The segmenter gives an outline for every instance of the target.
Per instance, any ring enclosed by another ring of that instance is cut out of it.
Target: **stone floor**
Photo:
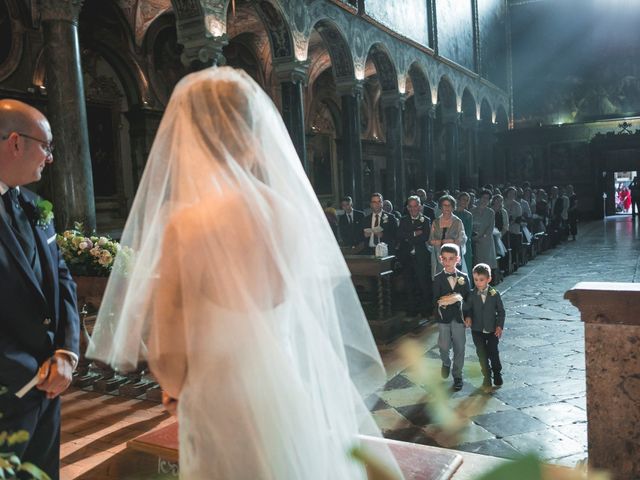
[[[500,343],[500,353],[503,366],[504,386],[493,391],[481,411],[469,411],[470,423],[457,438],[450,438],[435,428],[434,412],[428,408],[440,386],[446,387],[450,404],[455,406],[475,395],[481,396],[478,388],[482,381],[473,344],[468,332],[465,360],[465,386],[461,392],[451,393],[449,384],[439,379],[440,359],[435,343],[438,334],[432,326],[414,339],[424,350],[421,360],[425,375],[416,377],[414,369],[407,369],[409,360],[401,354],[403,338],[382,351],[389,380],[384,390],[369,398],[368,402],[380,427],[387,437],[495,456],[510,458],[524,452],[534,451],[550,463],[571,466],[587,457],[587,440],[584,349],[584,333],[578,310],[563,298],[564,292],[580,281],[607,281],[634,282],[639,277],[640,249],[638,226],[628,215],[582,225],[576,242],[568,242],[544,253],[508,277],[497,287],[503,297],[507,313],[506,328]]]
[[[604,222],[583,224],[577,242],[570,242],[539,256],[499,285],[507,311],[506,329],[500,345],[506,384],[486,398],[476,393],[481,380],[472,343],[468,338],[464,389],[454,394],[440,387],[450,387],[437,378],[440,365],[432,327],[412,338],[418,344],[420,357],[418,364],[425,367],[424,374],[409,369],[401,340],[385,347],[382,352],[389,379],[385,389],[368,399],[377,421],[387,437],[453,448],[466,451],[509,458],[521,452],[534,450],[554,464],[572,465],[586,456],[586,427],[583,328],[576,310],[563,297],[564,292],[581,280],[634,282],[640,277],[639,230],[629,217],[613,217]],[[62,480],[123,479],[136,472],[135,478],[142,478],[146,472],[155,472],[158,466],[147,458],[126,450],[126,442],[145,432],[173,421],[159,405],[151,402],[71,389],[63,397],[61,450]],[[434,412],[424,407],[443,392],[448,405],[462,407],[471,420],[458,439],[447,436],[434,427]],[[484,403],[482,411],[478,411],[477,403]]]

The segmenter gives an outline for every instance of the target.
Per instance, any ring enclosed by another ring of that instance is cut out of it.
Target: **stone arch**
[[[499,105],[496,112],[495,122],[499,130],[503,131],[509,129],[509,122],[507,112],[503,105]]]
[[[273,59],[292,60],[295,58],[295,48],[291,29],[286,19],[279,6],[272,2],[265,0],[261,0],[256,2],[254,6],[264,25],[269,37]]]
[[[142,49],[150,66],[149,73],[149,82],[157,98],[163,105],[167,104],[172,90],[177,83],[188,71],[181,61],[182,46],[178,43],[175,14],[167,13],[157,18],[148,28],[142,43]]]
[[[477,120],[477,106],[476,101],[474,97],[469,88],[465,88],[462,95],[461,104],[461,111],[463,119],[470,119]]]
[[[370,48],[367,56],[367,60],[371,59],[373,63],[383,92],[398,92],[398,82],[397,69],[387,48],[381,43],[374,43]]]
[[[321,19],[315,23],[312,29],[317,31],[323,40],[331,59],[331,65],[336,83],[347,81],[355,79],[355,71],[353,57],[345,36],[338,25],[327,19]]]
[[[440,79],[438,84],[437,103],[439,108],[444,112],[451,113],[457,111],[457,96],[452,82],[447,75],[443,75]]]
[[[10,76],[17,68],[21,60],[24,47],[24,38],[23,27],[21,26],[25,24],[25,19],[16,0],[0,0],[0,47],[9,47],[7,48],[0,48],[0,81]]]
[[[426,98],[430,104],[432,99],[431,94],[431,84],[428,76],[424,68],[418,61],[414,61],[410,66],[407,74],[413,87],[414,94],[420,97],[426,97]]]
[[[491,124],[493,121],[493,111],[491,106],[487,98],[483,98],[481,103],[480,110],[480,120],[483,125]]]

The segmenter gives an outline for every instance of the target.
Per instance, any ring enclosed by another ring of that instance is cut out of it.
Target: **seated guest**
[[[423,205],[428,207],[434,210],[435,211],[436,206],[437,208],[437,203],[434,198],[434,191],[432,190],[428,190],[426,196],[426,200]]]
[[[431,307],[431,294],[430,256],[427,246],[429,238],[431,222],[428,217],[420,212],[421,205],[419,196],[409,196],[407,203],[409,214],[401,218],[397,234],[398,256],[400,261],[404,268],[403,272],[408,296],[407,315],[414,316],[420,313],[426,317],[430,315]]]
[[[363,254],[373,255],[375,252],[375,247],[378,243],[385,242],[388,246],[389,254],[393,254],[395,250],[395,241],[398,225],[398,221],[394,215],[384,212],[382,208],[383,204],[383,196],[379,193],[372,193],[370,200],[370,205],[372,214],[365,216],[361,224],[363,241],[364,245]]]
[[[361,224],[364,218],[364,213],[353,209],[353,202],[351,197],[347,196],[341,200],[341,207],[344,212],[344,214],[339,217],[338,229],[341,246],[350,247],[356,247],[362,243],[361,235],[362,229]]]
[[[398,221],[402,216],[400,212],[396,210],[394,210],[392,202],[388,200],[384,200],[383,203],[383,211],[396,217]]]
[[[433,192],[427,193],[424,189],[417,189],[417,195],[421,201],[421,208],[422,208],[421,212],[430,219],[431,223],[435,218],[435,212],[434,208],[436,204],[433,200]],[[431,200],[429,200],[429,193],[430,195]]]

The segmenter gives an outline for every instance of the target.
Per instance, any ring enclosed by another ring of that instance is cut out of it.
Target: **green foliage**
[[[512,462],[506,463],[500,466],[486,474],[478,478],[478,480],[542,480],[542,462],[534,455],[526,455]]]
[[[52,221],[54,217],[53,210],[53,204],[48,201],[43,199],[39,199],[36,204],[38,212],[37,226],[46,227]]]

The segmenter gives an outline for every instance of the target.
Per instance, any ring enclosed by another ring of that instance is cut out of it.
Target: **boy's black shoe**
[[[491,377],[489,376],[485,376],[483,380],[482,387],[489,387],[489,389],[492,385],[491,381]]]
[[[463,387],[463,383],[462,378],[454,378],[453,389],[455,391],[460,391]]]
[[[444,364],[441,368],[441,377],[444,379],[448,378],[450,373],[450,366],[444,366]]]
[[[494,373],[493,378],[493,382],[495,386],[502,386],[503,384],[503,379],[500,373]]]

